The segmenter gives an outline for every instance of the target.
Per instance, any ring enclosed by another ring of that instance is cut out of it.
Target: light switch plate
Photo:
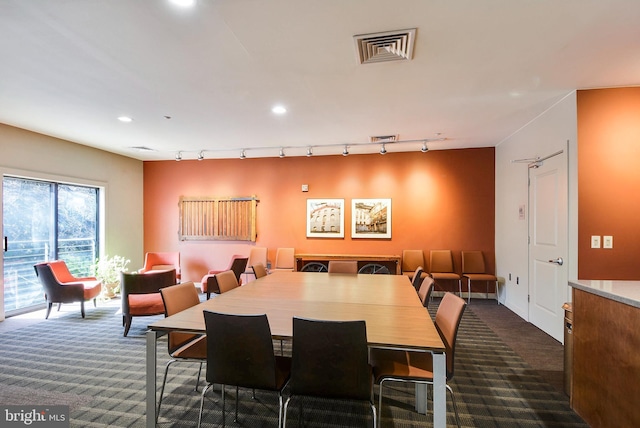
[[[594,235],[592,236],[591,237],[591,248],[600,248],[601,246],[601,237],[599,236]]]
[[[613,247],[613,236],[603,236],[603,248],[610,249],[614,248]]]

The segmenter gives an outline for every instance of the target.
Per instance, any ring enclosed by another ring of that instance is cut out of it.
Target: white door
[[[562,307],[567,295],[567,274],[568,218],[567,154],[566,149],[561,153],[550,157],[529,167],[529,196],[530,218],[529,229],[530,233],[529,256],[529,321],[545,332],[559,341],[563,343],[564,327],[564,311]]]

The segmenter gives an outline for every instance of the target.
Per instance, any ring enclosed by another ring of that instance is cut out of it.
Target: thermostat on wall
[[[301,187],[302,192],[308,192],[309,188],[308,184],[303,184]]]

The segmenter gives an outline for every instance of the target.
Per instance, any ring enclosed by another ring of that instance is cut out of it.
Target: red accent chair
[[[67,267],[65,262],[61,260],[46,262],[34,265],[36,275],[39,279],[44,291],[47,303],[46,320],[49,317],[53,303],[58,303],[58,311],[62,303],[68,303],[81,302],[81,318],[85,318],[84,302],[93,299],[95,308],[97,298],[101,291],[101,282],[94,277],[76,277],[71,274]]]
[[[179,282],[181,278],[180,259],[180,252],[147,252],[145,255],[145,262],[143,268],[139,269],[138,273],[145,273],[154,270],[163,270],[163,271],[175,269],[176,273],[176,278]]]
[[[215,274],[221,273],[230,270],[234,272],[237,281],[240,286],[242,283],[241,276],[245,271],[248,261],[248,257],[240,255],[233,255],[229,266],[227,269],[219,270],[210,270],[208,274],[204,275],[201,281],[201,289],[203,293],[206,293],[206,299],[210,298],[211,293],[220,294],[220,291],[217,286],[217,282],[215,280]]]
[[[165,314],[165,307],[160,293],[160,289],[177,284],[175,268],[167,271],[153,270],[143,274],[121,272],[121,298],[124,332],[125,338],[128,334],[133,316],[148,316]]]

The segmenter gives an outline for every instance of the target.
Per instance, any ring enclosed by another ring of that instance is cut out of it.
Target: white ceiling
[[[277,156],[281,146],[287,155],[304,155],[311,145],[315,154],[339,154],[347,144],[351,153],[377,152],[380,147],[363,145],[376,135],[398,135],[401,141],[446,138],[429,144],[430,150],[495,146],[575,89],[640,85],[640,0],[198,0],[193,8],[184,10],[164,0],[0,0],[0,122],[143,160],[173,159],[178,150],[191,160],[203,149],[205,158],[238,157],[242,148],[248,157]],[[413,60],[361,65],[356,61],[354,35],[417,28]],[[422,141],[387,145],[388,152],[418,150]],[[287,106],[288,114],[278,117],[269,110],[276,102]],[[126,125],[116,119],[123,114],[134,119]],[[151,148],[151,152],[136,152],[135,145]]]

